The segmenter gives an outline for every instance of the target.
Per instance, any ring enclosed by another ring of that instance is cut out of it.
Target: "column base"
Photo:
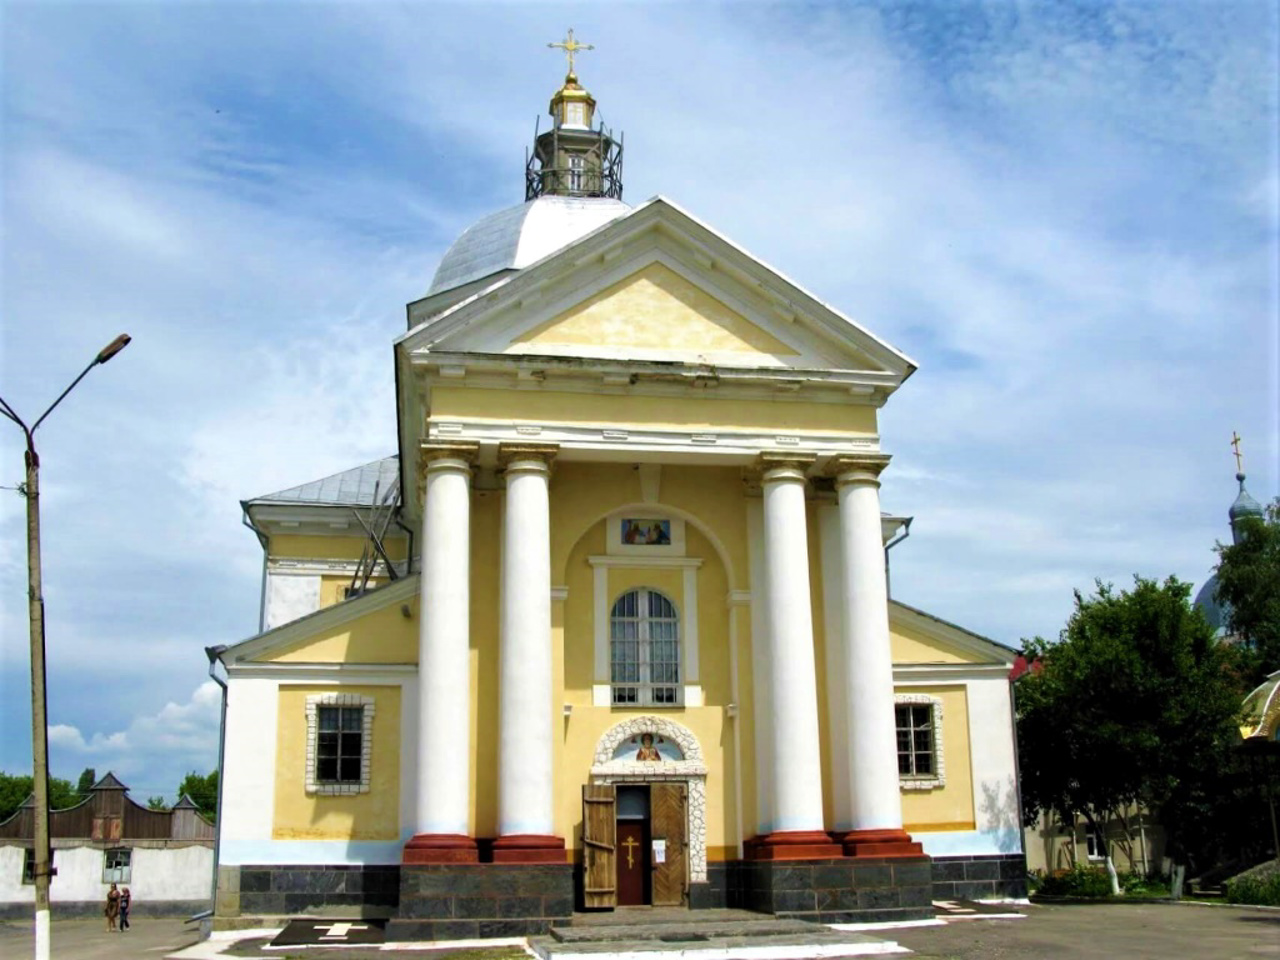
[[[515,834],[501,836],[494,840],[492,847],[493,863],[566,863],[566,850],[564,838],[548,835],[536,835]]]
[[[762,860],[797,860],[838,858],[842,856],[841,846],[833,841],[825,831],[777,831],[755,838],[743,847],[749,859]]]
[[[409,864],[475,863],[479,861],[477,845],[474,839],[466,835],[444,834],[419,834],[411,838],[405,845],[402,855],[402,863]]]
[[[839,838],[843,848],[844,855],[850,857],[865,858],[920,857],[924,855],[922,844],[914,841],[906,831],[901,829],[867,829],[850,831]]]

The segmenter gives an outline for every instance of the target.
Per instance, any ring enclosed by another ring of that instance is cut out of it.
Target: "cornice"
[[[577,425],[557,423],[534,424],[450,419],[428,421],[426,428],[432,442],[452,437],[466,437],[487,447],[496,444],[501,451],[503,445],[556,446],[558,460],[579,459],[573,455],[585,451],[604,453],[614,451],[630,456],[643,451],[658,453],[696,452],[701,456],[713,456],[718,453],[739,458],[753,459],[763,450],[778,450],[799,459],[877,452],[879,443],[878,437],[843,434],[769,434],[752,431],[715,430],[692,432],[687,430]]]
[[[285,683],[297,683],[320,682],[339,684],[343,682],[401,684],[418,674],[417,664],[349,663],[235,663],[228,666],[228,675],[233,680],[265,679]]]

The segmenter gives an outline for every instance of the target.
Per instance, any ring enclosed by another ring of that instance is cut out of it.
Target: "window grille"
[[[612,701],[613,705],[676,706],[681,702],[679,620],[674,604],[667,597],[655,590],[640,588],[624,593],[614,604],[610,620]]]
[[[125,884],[131,882],[131,850],[122,848],[104,850],[104,865],[102,883],[110,883]]]

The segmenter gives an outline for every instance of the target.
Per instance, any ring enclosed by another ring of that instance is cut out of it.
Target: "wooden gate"
[[[616,876],[616,793],[612,784],[585,784],[583,788],[583,834],[584,908],[589,909],[613,909],[617,901]]]
[[[686,784],[674,782],[653,782],[650,787],[650,810],[651,836],[656,847],[663,841],[663,862],[658,862],[657,856],[653,858],[652,902],[654,906],[678,906],[684,903],[687,874],[687,829]]]

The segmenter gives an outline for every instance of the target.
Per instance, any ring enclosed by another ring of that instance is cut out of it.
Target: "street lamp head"
[[[131,337],[127,334],[122,333],[118,336],[109,344],[100,351],[96,359],[96,364],[104,364],[127,346],[131,341]]]

